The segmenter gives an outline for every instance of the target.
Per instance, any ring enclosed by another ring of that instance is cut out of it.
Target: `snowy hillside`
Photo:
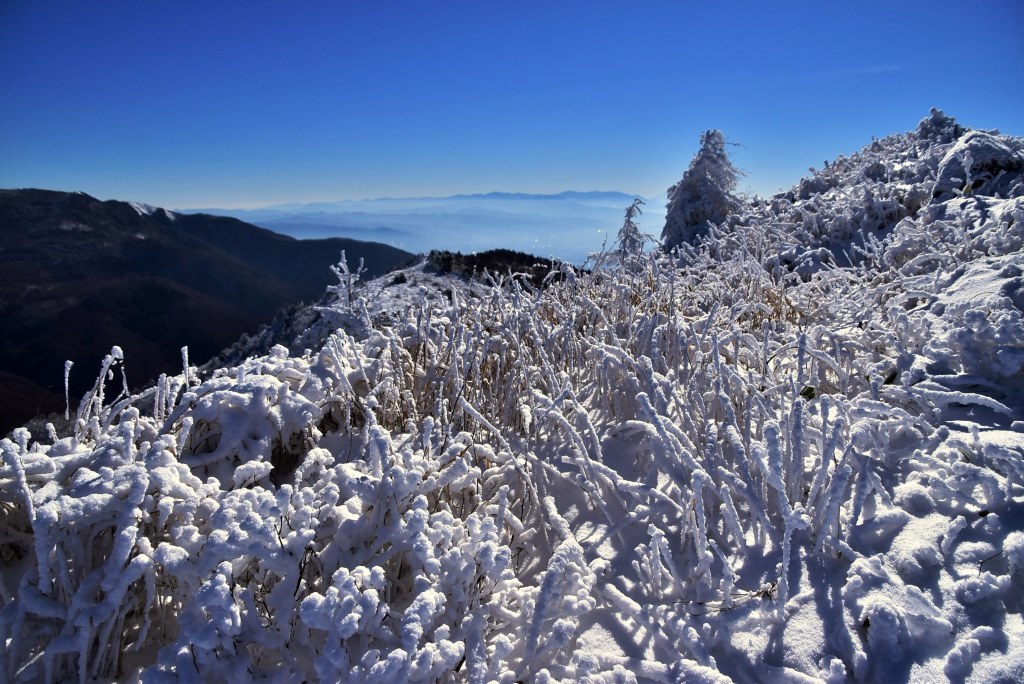
[[[96,386],[79,407],[75,435],[40,443],[2,441],[0,484],[0,680],[49,680],[426,682],[1023,681],[1024,663],[1024,140],[963,128],[935,111],[912,133],[882,139],[818,172],[784,195],[749,201],[701,242],[671,255],[606,253],[584,274],[565,269],[540,289],[507,274],[472,284],[411,269],[358,287],[343,270],[305,337],[217,371],[204,380],[191,368],[135,397],[121,393],[119,349],[105,360]]]

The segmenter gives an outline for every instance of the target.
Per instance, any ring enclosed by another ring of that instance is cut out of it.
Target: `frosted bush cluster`
[[[6,567],[0,587],[0,671],[8,681],[86,681],[136,676],[145,681],[557,682],[883,680],[965,678],[1012,681],[1024,672],[1024,644],[1005,635],[1022,628],[1024,560],[1021,306],[1020,197],[931,197],[941,161],[965,132],[936,112],[915,133],[888,138],[833,164],[786,196],[748,203],[727,222],[673,254],[619,256],[588,272],[556,271],[542,290],[512,276],[495,274],[489,287],[453,286],[449,299],[419,294],[360,336],[337,328],[304,354],[280,346],[202,379],[190,368],[139,395],[119,394],[120,353],[110,355],[69,436],[35,442],[25,430],[0,443],[0,552]],[[390,291],[383,281],[352,290],[343,281],[329,306],[369,321]],[[431,282],[412,267],[409,287]]]

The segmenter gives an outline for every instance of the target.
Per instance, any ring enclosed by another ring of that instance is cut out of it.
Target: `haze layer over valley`
[[[234,217],[297,238],[345,237],[382,243],[415,253],[425,253],[435,249],[466,252],[503,248],[581,264],[606,241],[610,243],[621,220],[622,210],[637,196],[616,192],[564,192],[556,194],[494,193],[416,198],[390,198],[278,205],[257,209],[202,209],[206,213]],[[649,203],[646,223],[657,226],[665,214],[658,199]]]

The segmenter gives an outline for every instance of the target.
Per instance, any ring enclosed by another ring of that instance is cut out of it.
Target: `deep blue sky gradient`
[[[740,187],[764,194],[789,186],[826,159],[855,151],[875,137],[909,130],[935,105],[969,126],[1024,135],[1024,4],[1019,0],[902,2],[809,0],[701,3],[680,1],[355,2],[2,0],[0,9],[0,186],[81,190],[102,198],[132,199],[166,207],[253,207],[279,202],[505,191],[613,190],[658,196],[682,174],[697,148],[700,132],[714,126],[738,144],[733,159],[748,173]]]

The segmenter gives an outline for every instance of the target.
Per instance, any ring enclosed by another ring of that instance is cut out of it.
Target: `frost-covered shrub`
[[[928,116],[920,121],[916,131],[919,138],[934,144],[948,144],[954,142],[965,133],[965,129],[956,122],[954,118],[944,114],[940,109],[932,108]]]
[[[632,269],[641,268],[645,244],[649,240],[655,240],[652,236],[642,233],[639,229],[638,218],[642,211],[640,207],[645,203],[639,197],[626,209],[624,221],[617,234],[615,242],[608,257],[625,268]]]

